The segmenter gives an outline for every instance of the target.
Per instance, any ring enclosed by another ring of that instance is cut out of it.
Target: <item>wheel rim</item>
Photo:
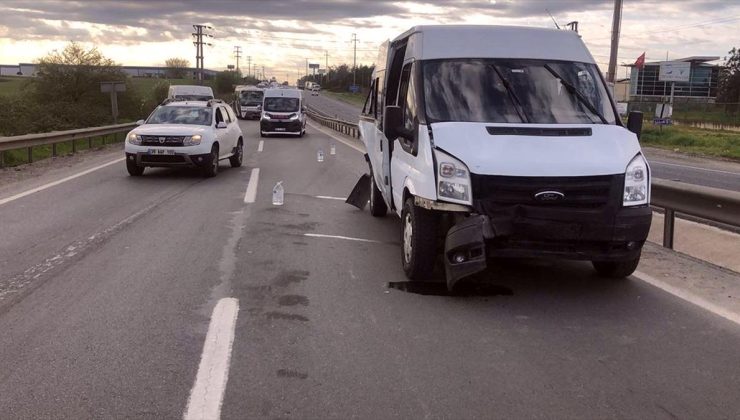
[[[409,263],[410,262],[412,250],[412,244],[411,242],[413,233],[413,229],[411,221],[411,215],[407,213],[404,222],[403,243],[405,263]]]
[[[238,148],[237,149],[237,158],[239,163],[243,162],[242,161],[243,151],[243,145],[239,144]]]

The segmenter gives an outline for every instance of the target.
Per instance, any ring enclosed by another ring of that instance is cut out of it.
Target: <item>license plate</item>
[[[275,131],[284,131],[287,129],[280,127],[276,128],[275,127]]]
[[[174,150],[162,149],[148,149],[148,154],[153,155],[174,155],[175,151]]]

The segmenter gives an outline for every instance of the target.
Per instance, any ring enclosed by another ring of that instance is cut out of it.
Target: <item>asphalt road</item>
[[[655,178],[675,180],[687,183],[737,191],[740,191],[740,163],[690,157],[650,148],[645,148],[645,152],[648,157],[653,174]],[[322,94],[318,96],[307,96],[309,104],[321,111],[331,116],[348,121],[356,122],[361,109],[353,105]]]
[[[192,171],[149,169],[143,178],[128,178],[122,161],[39,192],[0,205],[0,411],[3,418],[182,418],[197,380],[213,309],[224,297],[239,300],[220,415],[225,418],[737,418],[740,413],[740,327],[636,279],[609,282],[595,277],[587,263],[521,262],[493,268],[483,276],[490,281],[462,296],[450,296],[434,284],[411,288],[400,269],[399,222],[393,215],[379,220],[330,197],[345,197],[366,167],[360,152],[310,127],[306,138],[266,138],[260,153],[256,121],[241,122],[247,138],[245,167],[232,170],[225,161],[217,178],[203,179]],[[270,193],[278,180],[286,186],[285,205],[273,207]],[[256,168],[260,171],[253,203],[247,190]],[[317,162],[317,150],[325,151],[324,162]]]

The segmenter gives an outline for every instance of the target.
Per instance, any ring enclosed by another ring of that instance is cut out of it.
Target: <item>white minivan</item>
[[[369,196],[371,214],[382,217],[389,209],[401,217],[402,267],[411,280],[427,280],[438,258],[442,256],[448,288],[452,289],[457,281],[485,269],[490,258],[552,257],[592,261],[595,270],[603,276],[626,277],[636,269],[650,226],[650,169],[639,147],[642,114],[632,113],[626,126],[621,122],[600,70],[577,33],[571,31],[499,26],[417,26],[381,46],[372,84],[359,124],[370,168],[369,180],[361,179],[348,201],[364,208]]]
[[[174,85],[169,87],[168,95],[168,99],[179,101],[207,101],[215,98],[214,96],[212,88],[208,86],[190,85]]]
[[[273,89],[266,89],[264,92],[260,122],[260,135],[263,137],[269,135],[283,135],[287,134],[294,135],[301,137],[305,134],[306,118],[305,113],[306,109],[303,103],[303,96],[301,90],[292,88],[275,88]]]

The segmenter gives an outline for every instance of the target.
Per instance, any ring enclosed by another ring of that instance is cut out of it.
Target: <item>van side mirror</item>
[[[307,111],[307,107],[306,106],[302,106],[301,108],[302,112],[306,112]]]
[[[398,106],[387,106],[386,108],[384,121],[386,137],[391,141],[398,137],[402,136],[402,124],[403,126],[402,117],[402,109]]]
[[[631,111],[628,116],[627,125],[627,129],[635,134],[639,140],[641,136],[642,127],[643,121],[643,113],[639,111]]]

